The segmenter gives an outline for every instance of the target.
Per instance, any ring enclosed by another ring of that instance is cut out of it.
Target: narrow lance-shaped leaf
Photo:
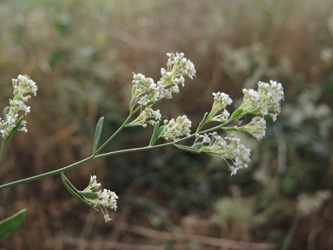
[[[174,144],[174,146],[184,151],[195,154],[200,154],[201,152],[201,150],[200,149],[187,146],[176,144]]]
[[[89,199],[98,199],[98,197],[97,193],[92,192],[88,192],[80,191],[78,193],[83,196]]]
[[[22,209],[22,210],[18,212],[12,216],[0,221],[0,242],[4,240],[8,237],[19,227],[22,222],[24,218],[26,213],[26,209]]]
[[[103,127],[104,117],[101,117],[98,121],[98,123],[97,123],[95,132],[93,144],[92,153],[94,155],[96,151],[100,140]]]
[[[163,125],[160,129],[159,125],[159,121],[158,120],[155,124],[153,133],[150,141],[149,146],[152,146],[158,139],[159,138],[163,128]]]
[[[203,143],[202,142],[198,142],[196,143],[191,146],[191,147],[196,149],[200,149],[203,145]]]
[[[138,99],[136,96],[134,99],[133,97],[130,101],[129,106],[129,110],[131,113]]]
[[[243,109],[238,109],[234,111],[229,119],[229,121],[231,121],[237,118],[242,115],[243,111]]]
[[[81,192],[74,187],[74,186],[67,178],[64,174],[65,173],[61,173],[62,180],[65,186],[71,195],[81,202],[89,207],[95,211],[99,211],[91,205],[86,201],[77,193]]]
[[[7,112],[8,114],[9,107],[8,106],[4,108],[3,113],[3,119],[6,120]]]
[[[207,122],[207,119],[208,113],[207,111],[204,115],[204,116],[202,120],[199,124],[197,129],[196,132],[199,132]]]
[[[16,125],[12,130],[11,132],[4,142],[5,145],[11,138],[19,128],[23,120],[23,116],[22,116],[17,120]]]
[[[232,132],[240,130],[236,127],[222,127],[221,129],[225,130],[226,131],[231,131]]]

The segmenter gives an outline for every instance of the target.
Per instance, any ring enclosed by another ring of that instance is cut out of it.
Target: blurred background
[[[243,88],[256,88],[257,81],[276,80],[284,85],[285,94],[282,111],[276,123],[268,122],[267,136],[260,142],[241,133],[243,142],[252,149],[252,161],[250,167],[231,178],[227,166],[220,158],[203,155],[192,155],[170,147],[100,159],[67,172],[67,176],[80,190],[87,186],[90,175],[96,174],[103,187],[116,191],[119,197],[118,211],[110,214],[114,220],[106,224],[101,213],[91,211],[72,197],[63,185],[59,175],[0,191],[0,219],[6,218],[23,208],[27,208],[26,218],[17,231],[0,245],[2,249],[246,249],[333,249],[333,204],[331,192],[333,184],[333,129],[332,125],[333,87],[333,2],[329,0],[265,0],[204,1],[102,0],[98,1],[80,0],[36,1],[0,0],[0,108],[4,108],[12,94],[11,78],[16,78],[18,74],[28,74],[39,86],[37,97],[30,100],[31,112],[27,118],[28,133],[17,133],[6,147],[0,170],[0,182],[5,183],[53,170],[90,156],[95,125],[100,116],[105,116],[103,135],[104,140],[122,124],[128,113],[132,73],[142,73],[158,81],[161,67],[166,66],[166,52],[183,52],[196,65],[197,77],[192,81],[188,78],[185,88],[171,100],[161,103],[159,107],[171,118],[186,113],[196,127],[205,112],[211,109],[212,92],[221,91],[228,93],[236,106],[241,101]],[[152,128],[131,128],[124,130],[106,151],[148,145]]]

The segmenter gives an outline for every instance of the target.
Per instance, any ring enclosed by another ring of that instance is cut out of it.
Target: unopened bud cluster
[[[16,79],[12,79],[12,84],[14,89],[13,94],[13,99],[9,99],[9,103],[10,105],[4,115],[3,119],[0,118],[0,134],[4,141],[5,141],[7,137],[11,134],[12,130],[17,126],[17,123],[20,118],[19,112],[22,111],[26,116],[30,111],[30,107],[25,104],[31,96],[28,94],[30,93],[36,96],[37,92],[37,86],[35,82],[25,75],[19,75]],[[26,126],[26,122],[27,121],[23,120],[20,125],[19,129],[17,130],[27,132]]]

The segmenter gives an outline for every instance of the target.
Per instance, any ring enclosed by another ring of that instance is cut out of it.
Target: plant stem
[[[3,154],[4,148],[5,145],[3,141],[0,147],[0,162]]]
[[[109,142],[117,135],[118,135],[125,126],[130,119],[133,115],[132,112],[126,119],[123,123],[118,129],[118,130],[111,135],[96,151],[93,156],[95,159],[95,157]]]
[[[141,151],[153,149],[177,144],[177,143],[193,138],[196,134],[200,134],[207,133],[214,131],[223,127],[227,123],[224,123],[209,129],[196,133],[175,141],[156,145],[151,146],[147,146],[135,148],[119,150],[101,154],[97,154],[93,155],[75,163],[69,165],[62,168],[31,177],[30,177],[9,183],[0,185],[0,190],[21,184],[29,182],[50,176],[61,174],[63,172],[67,171],[84,163],[86,163],[92,160],[109,156],[122,154],[125,153]],[[101,151],[125,126],[134,113],[130,114],[123,124],[97,151]]]
[[[99,147],[93,155],[93,158],[95,158],[95,157],[109,142],[116,136],[117,136],[126,125],[128,122],[136,112],[140,109],[142,105],[138,106],[133,112],[131,112],[123,123],[117,130],[117,131],[112,134],[104,143],[103,145]]]
[[[30,177],[16,181],[2,185],[0,185],[0,190],[21,184],[29,182],[43,178],[50,176],[58,175],[59,174],[65,171],[67,171],[73,168],[82,164],[90,161],[94,159],[91,155],[90,157],[84,159],[75,163],[74,163],[62,168],[48,172],[38,175],[31,177]]]

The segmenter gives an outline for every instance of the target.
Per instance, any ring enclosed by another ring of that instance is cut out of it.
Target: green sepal
[[[203,143],[202,142],[198,142],[194,144],[193,143],[192,148],[198,149],[201,149],[203,145]]]
[[[19,128],[23,120],[23,116],[22,116],[17,120],[16,125],[12,130],[8,137],[6,137],[5,141],[4,139],[4,144],[6,144],[11,138]]]
[[[6,120],[6,118],[9,108],[9,106],[8,106],[4,108],[3,113],[3,119]]]
[[[98,121],[96,126],[96,130],[95,131],[93,145],[92,152],[93,156],[97,150],[98,145],[100,140],[103,127],[104,117],[101,117]]]
[[[220,129],[226,130],[224,131],[229,131],[234,132],[232,131],[237,131],[240,129],[236,127],[223,127]]]
[[[61,174],[62,180],[65,186],[71,195],[81,202],[82,203],[86,205],[92,209],[92,210],[97,211],[99,211],[91,205],[79,195],[79,192],[81,192],[74,187],[74,186],[68,179],[64,174],[63,171]]]
[[[83,196],[89,199],[98,199],[98,197],[97,193],[92,192],[88,192],[80,191],[78,193],[82,196]]]
[[[160,123],[158,120],[155,124],[154,129],[149,145],[150,146],[154,145],[155,143],[159,138],[163,129],[163,126],[160,127],[159,125]]]
[[[22,222],[24,218],[26,213],[26,209],[22,209],[22,210],[18,212],[12,216],[0,221],[0,242],[1,242],[11,235],[20,225]]]
[[[231,116],[230,115],[229,121],[231,121],[237,118],[242,115],[243,111],[243,109],[238,109],[234,111]]]
[[[199,132],[204,126],[207,122],[207,120],[208,112],[205,113],[203,118],[199,124],[197,129],[196,132]]]
[[[153,106],[152,105],[156,103],[156,101],[152,101],[148,102],[146,106],[149,107]]]
[[[130,100],[129,107],[130,112],[132,112],[133,108],[135,105],[138,99],[138,97],[134,97],[136,98],[133,98]]]
[[[137,122],[133,121],[133,122],[126,124],[125,127],[132,127],[141,126],[145,123],[141,121],[142,122]]]
[[[174,146],[184,151],[195,154],[200,154],[201,152],[201,150],[196,148],[191,147],[178,144],[174,144]]]

